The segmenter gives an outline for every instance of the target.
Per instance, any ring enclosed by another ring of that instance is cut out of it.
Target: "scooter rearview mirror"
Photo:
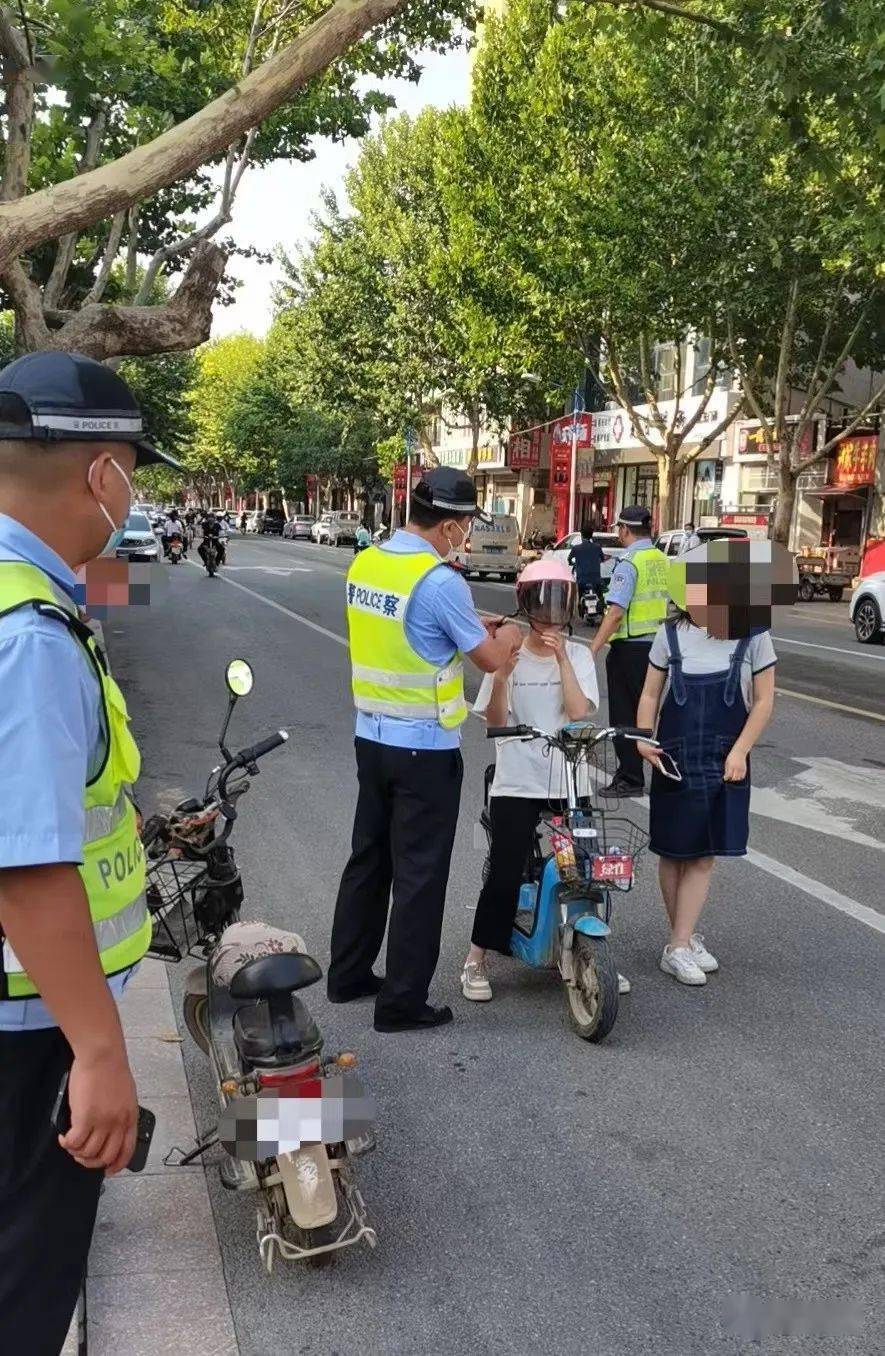
[[[225,742],[227,733],[234,707],[239,697],[248,695],[251,691],[254,683],[254,673],[249,663],[243,659],[235,658],[229,662],[226,670],[225,677],[229,693],[229,703],[225,719],[219,739],[219,746],[224,757],[229,761],[231,756]]]
[[[226,682],[231,695],[236,698],[246,696],[251,692],[254,682],[254,674],[250,665],[245,659],[235,658],[228,665],[226,671]]]

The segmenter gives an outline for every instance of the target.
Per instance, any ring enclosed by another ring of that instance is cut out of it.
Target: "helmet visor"
[[[573,616],[576,598],[576,584],[558,580],[539,580],[520,584],[517,588],[517,596],[520,611],[530,620],[545,625],[564,626],[570,622]]]

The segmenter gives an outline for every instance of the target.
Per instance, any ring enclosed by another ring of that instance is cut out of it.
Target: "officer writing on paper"
[[[339,1003],[375,994],[375,1029],[387,1032],[433,1027],[452,1020],[451,1008],[429,1006],[427,993],[437,964],[449,867],[459,808],[463,768],[460,751],[460,727],[468,713],[464,692],[463,653],[484,672],[495,672],[519,650],[523,636],[515,625],[481,622],[465,580],[446,561],[465,544],[477,507],[473,481],[451,467],[428,471],[413,491],[409,523],[382,546],[370,547],[357,555],[347,577],[347,603],[354,698],[357,709],[355,741],[359,787],[351,854],[341,881],[334,917],[328,985],[330,999]],[[383,980],[371,971],[383,941],[392,892],[386,974]]]
[[[79,620],[74,571],[118,542],[129,511],[131,476],[136,465],[168,460],[142,440],[142,417],[125,382],[104,366],[80,355],[57,352],[27,354],[0,372],[0,775],[0,927],[3,935],[0,1004],[0,1325],[19,1351],[47,1356],[60,1352],[74,1308],[92,1235],[103,1172],[117,1173],[130,1161],[135,1143],[137,1103],[115,999],[150,942],[151,926],[144,900],[144,862],[129,788],[139,773],[139,753],[128,730],[125,703],[90,632]],[[69,1069],[70,1130],[60,1138],[49,1121],[61,1080]]]
[[[609,606],[591,646],[594,656],[610,642],[606,663],[609,715],[611,725],[633,726],[646,674],[651,644],[659,627],[666,618],[669,598],[669,568],[666,556],[651,544],[651,514],[647,508],[637,505],[624,508],[617,521],[618,535],[624,554],[613,571],[607,596]],[[644,763],[633,742],[616,740],[617,771],[610,785],[599,792],[600,797],[613,799],[642,795],[644,790]]]

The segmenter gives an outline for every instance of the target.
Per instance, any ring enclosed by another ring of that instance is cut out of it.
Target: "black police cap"
[[[491,517],[477,506],[475,484],[469,476],[453,467],[439,467],[425,472],[412,491],[412,500],[425,507],[458,515],[470,515],[486,522],[491,521]]]
[[[181,471],[180,463],[157,449],[146,439],[142,414],[128,385],[118,374],[102,364],[81,354],[61,351],[38,351],[19,357],[0,371],[0,440],[125,442],[135,445],[137,467],[161,463]]]
[[[623,508],[617,519],[617,524],[622,525],[631,530],[642,529],[649,529],[651,525],[651,511],[643,505],[632,505]]]

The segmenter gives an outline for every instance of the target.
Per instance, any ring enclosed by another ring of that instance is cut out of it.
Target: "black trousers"
[[[489,803],[492,835],[489,858],[489,873],[479,896],[471,940],[476,946],[509,954],[511,935],[518,902],[518,894],[532,846],[536,824],[542,815],[562,813],[562,804],[545,799],[493,796]]]
[[[610,644],[606,660],[609,718],[612,725],[635,726],[638,706],[647,671],[651,641],[621,640]],[[626,780],[638,786],[644,786],[644,763],[634,743],[617,738],[615,745],[619,773]]]
[[[359,738],[355,739],[359,792],[352,839],[352,854],[341,879],[334,916],[328,984],[330,993],[341,992],[366,979],[381,949],[391,899],[385,984],[376,1001],[377,1016],[415,1016],[422,1010],[437,963],[450,862],[459,810],[463,768],[460,750],[407,750]]]
[[[70,1048],[59,1029],[0,1033],[0,1350],[28,1352],[28,1356],[59,1356],[76,1304],[92,1236],[103,1175],[102,1171],[82,1169],[58,1143],[50,1118],[61,1078],[73,1060]]]

